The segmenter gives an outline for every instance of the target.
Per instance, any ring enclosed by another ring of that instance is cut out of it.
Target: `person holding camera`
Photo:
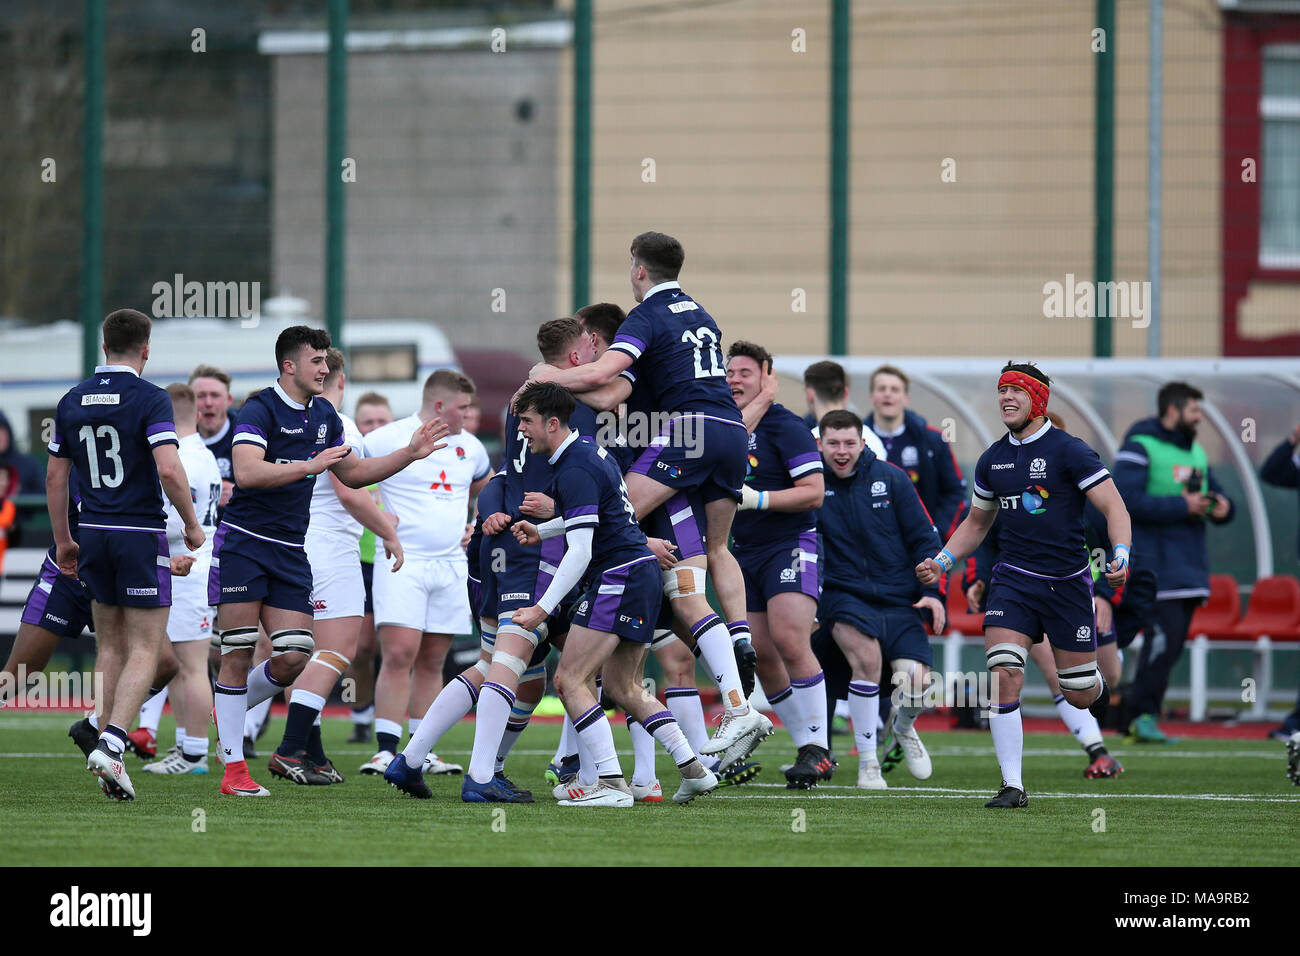
[[[1232,519],[1235,508],[1211,473],[1204,448],[1194,439],[1203,416],[1200,403],[1203,392],[1184,382],[1170,382],[1160,388],[1157,398],[1158,416],[1137,422],[1129,430],[1114,463],[1113,475],[1133,522],[1133,551],[1142,553],[1147,565],[1155,570],[1158,580],[1155,606],[1140,654],[1133,690],[1133,719],[1128,731],[1135,742],[1169,743],[1156,723],[1172,669],[1182,652],[1193,613],[1209,596],[1209,562],[1205,538],[1207,522],[1223,525]]]

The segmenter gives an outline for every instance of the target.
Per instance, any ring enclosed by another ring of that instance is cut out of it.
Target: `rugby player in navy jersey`
[[[987,808],[1022,808],[1029,803],[1022,779],[1023,733],[1019,701],[1028,649],[1046,635],[1052,647],[1060,690],[1073,706],[1084,709],[1104,700],[1105,686],[1098,672],[1094,595],[1083,520],[1085,501],[1090,501],[1105,518],[1113,552],[1104,575],[1113,588],[1123,584],[1128,574],[1131,532],[1129,515],[1107,469],[1087,443],[1052,426],[1046,417],[1051,379],[1032,364],[1007,363],[998,379],[998,407],[1008,433],[983,453],[975,469],[972,508],[939,554],[918,564],[915,572],[923,584],[931,584],[978,548],[999,513],[1001,555],[989,585],[984,622],[986,657],[996,685],[996,701],[991,703],[989,724],[1003,779],[1002,787]]]
[[[103,673],[103,699],[96,702],[102,732],[86,763],[107,795],[123,801],[136,796],[122,761],[128,728],[149,692],[165,635],[171,596],[171,567],[163,507],[164,492],[182,519],[184,544],[193,551],[206,540],[194,508],[180,457],[170,398],[164,390],[140,378],[150,353],[151,320],[140,312],[120,309],[105,318],[102,329],[106,364],[60,399],[56,412],[47,477],[47,501],[56,547],[56,563],[63,574],[82,578],[90,592],[98,646],[96,672]],[[75,465],[80,506],[79,539],[72,538],[69,517],[69,475]]]
[[[670,585],[651,648],[664,674],[664,700],[697,754],[709,743],[706,720],[696,683],[695,669],[699,648],[691,646],[691,624],[704,612],[689,596],[676,595]],[[637,381],[635,371],[629,367],[616,382],[617,391],[607,396],[598,391],[585,393],[583,399],[601,409],[616,407],[621,432],[613,442],[608,440],[603,425],[600,439],[625,475],[653,439],[649,426],[657,412],[647,386]],[[698,490],[676,492],[664,505],[639,518],[650,548],[660,559],[661,568],[670,569],[681,559],[702,557],[705,553],[701,515],[704,508]],[[630,716],[628,724],[637,760],[631,788],[639,801],[663,800],[654,776],[654,741]],[[616,304],[602,303],[581,308],[574,316],[592,333],[598,359],[609,348],[626,316]],[[756,657],[750,641],[747,623],[739,622],[731,626],[734,654],[745,698],[753,692]],[[758,762],[732,760],[725,755],[702,757],[704,765],[719,774],[720,786],[743,785],[762,770]],[[570,751],[562,737],[556,768]],[[725,647],[715,647],[715,652],[725,653]]]
[[[581,437],[568,426],[576,401],[569,391],[550,383],[529,383],[513,405],[532,455],[544,456],[554,468],[552,491],[557,517],[539,526],[527,521],[513,521],[512,531],[520,544],[529,545],[563,534],[567,551],[538,603],[515,610],[510,620],[526,632],[539,626],[581,579],[585,589],[573,619],[555,680],[557,690],[598,775],[595,786],[571,786],[563,805],[630,807],[635,800],[622,775],[609,724],[594,692],[596,675],[601,673],[605,691],[664,746],[682,773],[681,785],[673,799],[682,804],[717,787],[717,778],[701,764],[671,714],[641,686],[643,667],[660,608],[662,585],[655,555],[649,550],[617,467],[602,447]]]
[[[568,624],[557,616],[528,631],[511,622],[514,610],[535,604],[551,582],[565,550],[563,538],[554,538],[526,548],[505,531],[510,522],[521,518],[526,492],[547,493],[552,489],[552,467],[545,457],[531,452],[514,410],[508,413],[503,429],[506,456],[502,469],[479,494],[479,533],[470,543],[479,550],[469,558],[478,571],[480,594],[472,609],[480,619],[482,642],[480,660],[446,687],[435,700],[404,750],[387,767],[383,777],[399,790],[422,799],[431,795],[419,772],[425,756],[444,732],[477,704],[473,753],[461,793],[464,802],[532,802],[532,794],[513,785],[496,766],[507,731],[521,732],[539,698],[551,637],[561,637]],[[537,332],[537,346],[543,361],[561,370],[594,360],[593,342],[574,318],[563,318],[542,323]],[[596,412],[579,401],[569,423],[583,437],[594,438],[597,431]]]
[[[315,479],[329,469],[349,488],[360,488],[388,477],[439,448],[447,430],[439,419],[430,420],[415,431],[406,447],[379,458],[359,458],[344,441],[344,426],[335,409],[320,397],[328,371],[326,356],[331,341],[325,331],[297,325],[282,332],[275,343],[279,376],[274,386],[253,394],[239,411],[232,441],[235,488],[215,537],[209,583],[209,603],[217,606],[223,658],[215,692],[219,745],[226,759],[221,794],[259,797],[269,792],[251,779],[243,753],[243,724],[247,708],[293,683],[313,652],[311,591],[314,579],[303,547]],[[249,673],[259,622],[267,629],[274,656]]]
[[[743,574],[727,546],[744,482],[748,435],[725,381],[720,332],[713,318],[676,282],[686,255],[680,243],[670,236],[648,231],[632,240],[629,278],[638,306],[628,314],[609,349],[593,364],[563,373],[534,369],[532,377],[584,392],[610,384],[631,367],[650,393],[653,408],[673,414],[667,425],[625,475],[636,516],[646,517],[680,492],[693,492],[699,497],[687,503],[704,533],[705,556],[684,557],[664,573],[665,592],[674,603],[674,613],[691,620],[691,635],[722,690],[724,714],[712,740],[702,749],[708,754],[721,754],[724,769],[744,758],[770,730],[770,722],[747,704],[733,650],[733,640],[748,639]],[[706,599],[705,572],[709,571],[729,625],[714,614]]]
[[[807,788],[832,777],[833,765],[828,745],[827,706],[822,669],[811,649],[811,635],[821,591],[820,543],[814,513],[822,504],[824,489],[823,466],[817,443],[800,417],[779,404],[772,404],[755,424],[749,439],[748,469],[740,510],[733,527],[733,551],[745,576],[748,615],[758,656],[758,674],[766,695],[794,739],[798,757],[785,774],[791,787]],[[739,340],[728,349],[727,380],[741,413],[762,391],[765,376],[772,372],[772,356],[760,346]]]

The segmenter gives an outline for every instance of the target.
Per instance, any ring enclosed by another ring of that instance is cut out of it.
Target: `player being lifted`
[[[1104,698],[1105,686],[1097,670],[1096,631],[1092,583],[1083,520],[1085,499],[1105,516],[1113,553],[1105,578],[1116,588],[1127,578],[1131,536],[1130,518],[1107,469],[1087,443],[1052,426],[1046,417],[1051,380],[1033,364],[1007,363],[998,380],[997,394],[1001,420],[1009,432],[982,454],[975,469],[972,508],[939,554],[916,565],[916,575],[927,586],[970,554],[982,541],[1000,508],[1001,556],[990,581],[984,621],[986,657],[996,685],[996,702],[991,702],[989,724],[1004,782],[998,794],[985,805],[991,808],[1023,808],[1028,802],[1021,772],[1023,733],[1019,701],[1028,649],[1046,634],[1052,646],[1060,689],[1072,706],[1086,709]]]
[[[83,579],[91,595],[98,649],[95,671],[103,673],[103,699],[96,702],[102,732],[86,766],[98,777],[101,789],[114,799],[129,800],[136,796],[122,759],[129,727],[148,693],[165,636],[171,596],[171,571],[162,502],[164,492],[182,519],[184,543],[193,551],[206,539],[195,512],[179,454],[171,401],[164,390],[140,378],[149,356],[151,321],[135,310],[119,310],[107,316],[102,327],[105,364],[64,396],[56,410],[47,477],[47,500],[60,572]],[[75,463],[81,507],[78,542],[72,538],[68,519],[69,471]]]
[[[599,776],[595,787],[570,787],[570,798],[561,805],[630,806],[635,802],[620,767],[608,721],[594,693],[595,676],[600,672],[606,692],[665,747],[681,772],[681,785],[673,800],[683,804],[718,787],[717,777],[700,763],[672,715],[641,686],[644,663],[661,605],[661,578],[618,471],[606,452],[568,427],[576,403],[571,393],[553,384],[530,383],[515,402],[515,410],[533,455],[545,456],[554,468],[553,494],[557,516],[539,527],[527,521],[514,522],[513,532],[521,544],[532,545],[563,533],[567,550],[548,587],[535,604],[514,611],[512,623],[528,632],[538,627],[580,579],[587,586],[575,613],[555,679],[557,690]]]
[[[647,388],[655,409],[673,413],[667,425],[626,475],[627,491],[637,516],[645,518],[680,492],[695,492],[699,497],[690,506],[699,527],[705,529],[704,554],[684,559],[663,574],[665,594],[674,602],[674,613],[691,621],[691,635],[722,691],[724,715],[705,753],[721,755],[723,770],[744,759],[771,730],[770,722],[749,705],[742,688],[732,640],[749,640],[743,575],[729,548],[730,533],[744,482],[748,435],[725,380],[720,331],[712,318],[676,281],[685,259],[681,244],[671,236],[647,231],[631,242],[629,276],[637,306],[627,315],[609,349],[592,364],[563,373],[537,366],[531,377],[585,392],[611,384],[633,366],[638,385]],[[707,568],[730,626],[714,614],[705,597]]]
[[[800,417],[779,404],[771,404],[756,423],[749,439],[749,468],[734,529],[734,552],[745,577],[748,615],[758,656],[758,675],[769,701],[794,739],[798,757],[785,773],[790,787],[806,788],[831,777],[833,766],[829,749],[824,676],[809,642],[821,592],[820,546],[814,511],[822,505],[824,490],[823,467],[816,441]],[[765,375],[772,374],[772,356],[760,346],[738,340],[728,350],[727,382],[742,413],[761,391]]]
[[[312,572],[304,548],[315,479],[329,469],[348,487],[356,489],[386,478],[439,448],[447,430],[437,418],[425,422],[412,433],[408,445],[381,457],[361,459],[344,440],[344,426],[333,406],[320,397],[328,371],[326,356],[331,341],[325,331],[296,325],[279,334],[275,347],[279,377],[274,385],[251,396],[239,412],[231,445],[236,486],[216,534],[209,580],[209,603],[217,606],[223,658],[215,692],[219,742],[226,764],[220,792],[227,795],[262,796],[269,792],[251,779],[242,750],[244,716],[249,703],[258,703],[291,684],[303,670],[314,647],[312,632]],[[269,634],[274,656],[249,673],[260,622]]]

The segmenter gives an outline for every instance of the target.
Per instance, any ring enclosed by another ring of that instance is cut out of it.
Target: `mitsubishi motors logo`
[[[453,490],[452,485],[448,482],[445,470],[441,470],[439,479],[434,481],[430,486],[430,490],[444,490],[449,492]]]

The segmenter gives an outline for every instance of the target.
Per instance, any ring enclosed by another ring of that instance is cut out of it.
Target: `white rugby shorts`
[[[463,558],[421,560],[408,557],[397,572],[391,572],[391,562],[377,554],[372,587],[375,627],[390,625],[410,628],[424,632],[455,635],[472,633],[469,601],[467,588],[468,562]]]

